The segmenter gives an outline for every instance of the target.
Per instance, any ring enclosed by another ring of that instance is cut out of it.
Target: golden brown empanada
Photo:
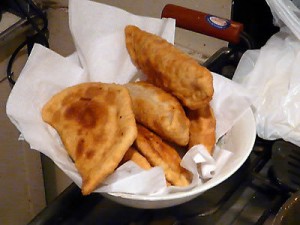
[[[131,107],[132,103],[127,89],[123,86],[114,84],[94,83],[83,83],[65,89],[53,96],[42,109],[42,119],[56,129],[68,153],[75,162],[75,165],[83,180],[82,187],[82,193],[86,195],[92,192],[109,175],[116,169],[125,154],[136,138],[137,134],[137,128],[133,112]]]
[[[214,116],[213,109],[209,106],[211,105],[207,104],[196,110],[188,110],[187,114],[191,122],[190,131],[189,148],[193,147],[195,145],[199,144],[203,144],[207,149],[211,155],[212,155],[214,147],[216,143],[216,120]]]
[[[125,28],[126,43],[126,47],[131,58],[134,64],[148,77],[148,81],[170,93],[177,97],[185,106],[191,109],[195,109],[199,108],[203,105],[208,104],[212,98],[213,94],[213,80],[212,75],[208,69],[198,64],[198,62],[169,43],[165,40],[158,36],[141,30],[135,26],[130,25]]]
[[[159,88],[149,83],[145,82],[137,82],[125,84],[129,91],[131,98],[132,98],[133,108],[136,120],[162,137],[162,138],[175,143],[179,145],[184,146],[188,144],[189,138],[189,128],[190,124],[181,105],[177,99],[170,94]]]
[[[163,141],[160,137],[141,125],[138,124],[138,135],[135,144],[136,149],[147,159],[152,166],[160,166],[164,170],[165,176],[167,181],[173,185],[178,186],[186,186],[190,184],[191,178],[191,174],[185,169],[180,166],[181,158],[176,150]]]
[[[130,147],[124,156],[121,162],[121,164],[126,163],[124,162],[130,161],[130,160],[134,162],[139,166],[144,169],[147,170],[151,168],[153,168],[152,167],[145,157],[138,152],[134,147]]]

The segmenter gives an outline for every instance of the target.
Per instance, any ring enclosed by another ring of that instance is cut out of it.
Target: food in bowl
[[[167,140],[175,143],[181,146],[186,146],[189,142],[189,134],[190,122],[186,115],[184,110],[182,106],[176,98],[170,94],[159,88],[147,82],[131,82],[124,85],[129,91],[132,101],[132,105],[136,120],[140,123],[149,128],[158,134],[162,137]]]
[[[178,49],[176,47],[160,37],[142,30],[135,26],[130,25],[125,28],[126,46],[133,62],[147,77],[149,82],[161,88],[175,96],[181,101],[183,105],[190,109],[197,109],[207,104],[211,101],[213,94],[213,80],[212,75],[208,69],[199,65],[199,63],[191,57]]]
[[[84,195],[90,194],[102,181],[116,169],[128,149],[133,143],[137,136],[137,129],[135,120],[131,105],[131,99],[127,89],[120,85],[91,82],[89,83],[84,83],[67,88],[53,96],[42,109],[42,119],[56,129],[66,150],[74,162],[77,169],[83,180],[82,191]]]
[[[125,30],[126,46],[133,63],[149,78],[143,83],[134,83],[122,85],[97,82],[85,83],[66,88],[52,97],[46,104],[42,111],[42,119],[56,129],[67,151],[74,162],[77,169],[82,178],[82,194],[87,195],[94,191],[101,183],[119,167],[130,148],[131,156],[135,155],[135,160],[146,159],[151,167],[159,166],[163,168],[166,180],[166,185],[183,186],[190,185],[191,177],[188,171],[180,166],[181,158],[177,151],[177,146],[186,151],[194,145],[199,144],[204,144],[212,155],[215,142],[215,119],[209,104],[213,94],[212,74],[192,58],[179,50],[160,37],[141,30],[134,26],[127,26]],[[144,101],[150,103],[146,106],[143,104],[135,108],[136,102],[136,93],[131,91],[138,86],[144,88]],[[188,118],[184,109],[198,111],[197,118],[193,124],[194,129],[190,129],[190,123],[193,113]],[[167,122],[173,126],[171,130],[167,130]],[[147,118],[155,110],[154,116]],[[133,151],[137,151],[140,155],[138,157]],[[154,99],[159,101],[150,104]],[[201,120],[202,116],[209,119]],[[137,121],[144,125],[137,125]],[[189,141],[191,136],[194,141]],[[196,141],[198,135],[200,140]],[[171,142],[170,145],[164,142]],[[201,135],[206,135],[201,139]]]

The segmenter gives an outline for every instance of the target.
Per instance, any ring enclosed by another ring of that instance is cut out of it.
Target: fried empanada
[[[130,147],[124,156],[121,162],[121,164],[126,163],[124,162],[130,161],[130,160],[134,162],[139,166],[144,169],[147,170],[151,168],[153,168],[152,167],[145,157],[138,152],[134,147]]]
[[[82,192],[85,196],[90,193],[109,175],[114,172],[128,149],[133,143],[137,135],[137,129],[134,115],[131,107],[132,103],[128,90],[123,86],[114,84],[94,83],[83,83],[65,89],[52,97],[42,109],[42,119],[56,129],[68,153],[75,162],[76,167],[83,180],[82,185]]]
[[[138,124],[137,126],[138,132],[137,138],[135,142],[135,146],[140,153],[147,159],[152,166],[160,166],[164,170],[165,176],[167,181],[176,186],[186,186],[190,184],[191,178],[191,174],[185,169],[180,166],[181,158],[176,150],[167,144],[158,136],[143,126]]]
[[[195,60],[175,47],[175,46],[158,36],[141,30],[135,26],[130,25],[125,27],[126,47],[133,63],[148,77],[148,81],[170,93],[177,97],[185,106],[191,109],[195,109],[199,108],[203,105],[208,104],[212,98],[213,94],[213,80],[212,75],[208,69],[202,66]]]
[[[199,144],[203,144],[207,149],[211,155],[212,155],[214,147],[216,143],[216,120],[214,116],[213,109],[209,106],[211,105],[207,104],[196,110],[188,110],[187,114],[190,120],[191,125],[190,127],[190,131],[189,148],[193,147],[195,145]]]
[[[125,84],[129,91],[133,104],[133,109],[135,116],[136,120],[162,137],[162,138],[175,143],[179,145],[184,146],[188,144],[189,138],[189,128],[190,124],[181,105],[177,99],[170,94],[159,88],[149,83],[145,82],[137,82]]]

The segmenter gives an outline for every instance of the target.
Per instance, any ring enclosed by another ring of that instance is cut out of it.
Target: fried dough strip
[[[188,110],[187,114],[191,124],[190,127],[190,131],[189,148],[193,147],[195,145],[199,144],[203,144],[207,149],[211,155],[212,155],[214,147],[216,143],[216,132],[215,134],[216,126],[216,122],[213,111],[209,104],[207,104],[196,110]]]
[[[131,160],[137,164],[137,165],[146,170],[152,168],[152,167],[145,157],[138,152],[134,147],[130,147],[124,156],[121,162],[122,165],[124,163]]]
[[[176,186],[186,186],[190,184],[190,173],[186,170],[180,166],[181,158],[175,149],[170,146],[164,142],[163,142],[161,138],[141,125],[137,125],[138,129],[138,135],[136,140],[135,145],[137,149],[149,162],[153,166],[160,166],[163,168],[167,181]]]
[[[213,95],[213,79],[209,70],[202,66],[195,60],[172,45],[165,40],[158,36],[141,30],[135,26],[130,25],[125,28],[126,43],[126,47],[133,63],[148,77],[148,81],[170,93],[177,97],[185,106],[191,109],[195,109],[199,108],[203,105],[209,103]]]

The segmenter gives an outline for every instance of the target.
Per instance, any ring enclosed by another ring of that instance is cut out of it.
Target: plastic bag
[[[300,146],[300,38],[300,20],[296,21],[291,20],[291,10],[300,16],[300,11],[293,5],[291,1],[267,0],[275,17],[281,20],[281,28],[279,32],[272,36],[262,48],[258,50],[249,50],[245,52],[234,74],[233,80],[240,84],[257,96],[253,106],[256,123],[257,133],[259,137],[269,140],[273,140],[281,138],[294,144]],[[281,4],[284,4],[287,3],[284,7],[280,8]],[[293,29],[294,25],[298,29]]]
[[[293,0],[295,1],[287,0],[266,0],[271,10],[274,20],[275,25],[279,26],[280,27],[287,26],[294,34],[299,40],[300,38],[300,0]]]

